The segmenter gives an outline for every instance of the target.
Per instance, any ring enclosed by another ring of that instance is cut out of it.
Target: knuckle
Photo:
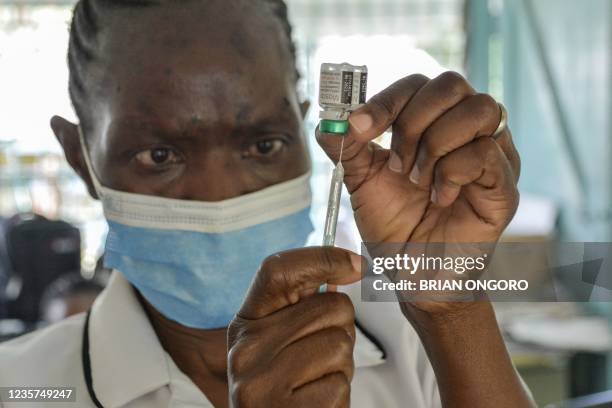
[[[446,89],[450,92],[455,95],[460,95],[465,94],[469,92],[471,88],[469,84],[465,78],[460,74],[454,71],[446,71],[439,76],[438,79],[444,89]]]
[[[452,188],[457,189],[461,186],[456,174],[452,172],[450,166],[440,166],[436,171],[435,178],[435,182],[438,186]]]
[[[450,179],[451,174],[451,170],[450,165],[448,160],[442,159],[435,168],[435,178],[437,182],[443,183]]]
[[[286,274],[285,261],[283,253],[278,253],[269,256],[264,260],[260,268],[260,278],[263,282],[262,283],[267,287],[276,287],[280,284],[284,284],[286,279],[285,272]]]
[[[418,74],[412,74],[401,79],[390,86],[393,88],[400,88],[401,90],[419,88],[430,80],[426,75],[416,73]]]
[[[253,346],[246,342],[242,341],[236,345],[230,348],[228,352],[228,369],[232,375],[239,376],[247,371],[254,353]]]
[[[452,188],[456,189],[461,187],[461,179],[463,175],[463,171],[459,172],[457,171],[457,167],[455,159],[450,155],[441,159],[436,165],[434,172],[434,181],[438,186]]]
[[[341,401],[345,400],[349,397],[350,393],[350,382],[348,378],[342,374],[338,373],[339,374],[331,376],[330,380],[332,388],[336,390],[337,396]]]
[[[261,268],[264,273],[270,273],[275,270],[278,269],[281,259],[281,254],[276,254],[270,255],[265,258],[261,265]]]
[[[377,115],[387,118],[391,118],[396,116],[396,108],[391,96],[390,96],[385,93],[379,93],[372,98],[369,103],[370,103],[371,107],[375,110]]]
[[[446,71],[441,74],[438,77],[441,81],[450,85],[455,84],[464,84],[467,82],[466,80],[462,75],[455,71]]]
[[[514,216],[514,215],[518,209],[520,202],[520,192],[517,186],[515,185],[514,185],[512,197],[511,202],[511,206],[512,216]]]
[[[329,374],[325,377],[325,381],[320,391],[326,395],[325,406],[334,407],[348,407],[350,400],[350,381],[345,374],[338,372]]]
[[[353,353],[354,345],[354,340],[345,329],[341,328],[337,328],[337,333],[334,335],[335,339],[335,344],[337,348],[338,355],[345,359],[347,358],[352,362]]]
[[[522,166],[522,160],[519,154],[517,153],[513,156],[513,160],[511,161],[513,165],[513,170],[515,174],[515,176],[517,183],[520,178]]]
[[[394,138],[399,137],[408,141],[412,142],[417,141],[420,136],[417,132],[410,128],[411,123],[407,121],[404,117],[405,115],[401,114],[398,118],[392,125],[392,131]]]
[[[498,145],[493,139],[489,137],[480,138],[478,146],[479,153],[484,164],[486,166],[494,165],[499,162],[499,158],[500,150]]]
[[[429,78],[426,76],[422,74],[414,74],[407,76],[405,79],[411,83],[425,83],[429,81]]]
[[[335,253],[332,247],[322,247],[319,253],[319,263],[320,267],[324,270],[333,270],[336,264],[335,259]]]
[[[248,380],[244,380],[236,382],[231,388],[231,397],[234,406],[241,407],[245,407],[256,406],[255,401],[257,400],[256,396],[258,391],[254,381]]]
[[[480,93],[473,97],[474,105],[473,109],[475,114],[484,122],[488,122],[492,120],[499,117],[499,108],[496,100],[491,96],[487,94]]]
[[[342,351],[347,351],[352,349],[353,342],[353,338],[349,334],[349,333],[344,327],[335,326],[328,329],[329,336],[333,341],[329,344],[333,344],[338,347]]]
[[[328,293],[328,307],[332,309],[336,313],[341,313],[346,320],[354,321],[355,313],[354,306],[349,296],[343,293],[334,292],[336,293]]]
[[[438,158],[444,156],[446,153],[441,145],[437,139],[430,136],[423,138],[423,148],[425,153],[427,157],[432,158]]]
[[[228,352],[228,369],[231,374],[236,375],[240,374],[243,370],[245,366],[244,361],[243,353],[241,351],[240,347],[236,346],[230,348]]]
[[[346,378],[344,376],[340,382],[338,389],[339,396],[341,401],[346,401],[348,404],[348,402],[350,398],[350,392],[351,388],[350,381]]]

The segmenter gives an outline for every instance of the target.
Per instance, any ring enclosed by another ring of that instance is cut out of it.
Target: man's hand
[[[263,263],[252,284],[242,307],[228,329],[228,374],[231,407],[349,407],[350,384],[353,374],[353,349],[355,337],[353,304],[346,295],[339,293],[317,293],[320,284],[350,284],[361,278],[361,257],[339,248],[308,248],[284,252],[271,256]]]
[[[345,170],[345,183],[350,193],[357,225],[364,241],[372,243],[495,243],[515,213],[519,198],[517,186],[520,169],[520,161],[508,128],[494,140],[491,136],[496,130],[501,120],[501,111],[496,101],[488,95],[478,94],[459,74],[447,72],[432,80],[418,74],[403,78],[369,100],[367,104],[351,115],[349,132],[344,141],[343,163]],[[338,136],[318,134],[318,141],[333,161],[337,161],[339,154],[340,140]],[[411,306],[437,313],[466,306],[428,302],[417,305],[402,304],[403,311],[409,315]],[[389,128],[393,129],[391,149],[384,149],[372,141]]]
[[[432,80],[420,75],[406,77],[375,96],[364,107],[350,115],[351,128],[344,142],[343,163],[345,170],[345,183],[350,193],[357,224],[364,241],[374,244],[383,243],[495,243],[515,213],[519,197],[516,185],[520,170],[520,161],[508,129],[493,140],[501,119],[501,109],[490,96],[478,94],[459,74],[448,72]],[[517,376],[508,355],[491,306],[488,302],[401,302],[402,310],[419,334],[436,374],[444,407],[533,407],[533,402]],[[318,141],[333,161],[338,160],[340,143],[338,136],[319,134]],[[384,149],[372,141],[391,126],[393,132],[391,150]]]
[[[369,100],[367,104],[350,116],[351,127],[344,144],[343,163],[346,175],[345,182],[350,193],[357,224],[364,241],[380,243],[431,242],[495,242],[512,217],[518,205],[517,179],[519,175],[520,161],[508,129],[495,140],[490,137],[500,123],[501,111],[495,100],[488,95],[478,94],[459,74],[447,72],[432,80],[418,74],[403,78]],[[317,139],[332,160],[337,161],[339,154],[339,136],[320,134]],[[393,132],[391,150],[384,149],[371,141],[390,128]]]

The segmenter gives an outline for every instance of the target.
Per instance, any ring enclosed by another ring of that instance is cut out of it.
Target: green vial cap
[[[332,120],[324,119],[320,121],[319,129],[321,133],[335,134],[342,135],[347,134],[349,127],[349,122],[346,120]]]

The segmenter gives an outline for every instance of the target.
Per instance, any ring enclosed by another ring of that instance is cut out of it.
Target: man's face
[[[92,128],[85,132],[94,168],[103,185],[119,190],[188,200],[217,201],[248,193],[304,174],[309,168],[309,159],[301,128],[302,116],[296,94],[292,63],[283,32],[273,16],[254,7],[236,8],[240,1],[226,2],[195,2],[185,5],[142,8],[113,19],[111,27],[105,28],[98,51],[100,61],[94,64],[91,111],[93,115]]]

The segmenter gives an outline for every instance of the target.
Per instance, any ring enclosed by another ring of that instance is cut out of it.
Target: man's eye
[[[273,155],[277,153],[283,149],[285,145],[284,141],[277,139],[265,139],[257,142],[251,145],[248,150],[247,155],[251,157],[268,157]]]
[[[153,148],[141,152],[136,155],[136,160],[141,164],[148,167],[157,167],[176,163],[180,161],[178,156],[172,149],[168,148]]]

